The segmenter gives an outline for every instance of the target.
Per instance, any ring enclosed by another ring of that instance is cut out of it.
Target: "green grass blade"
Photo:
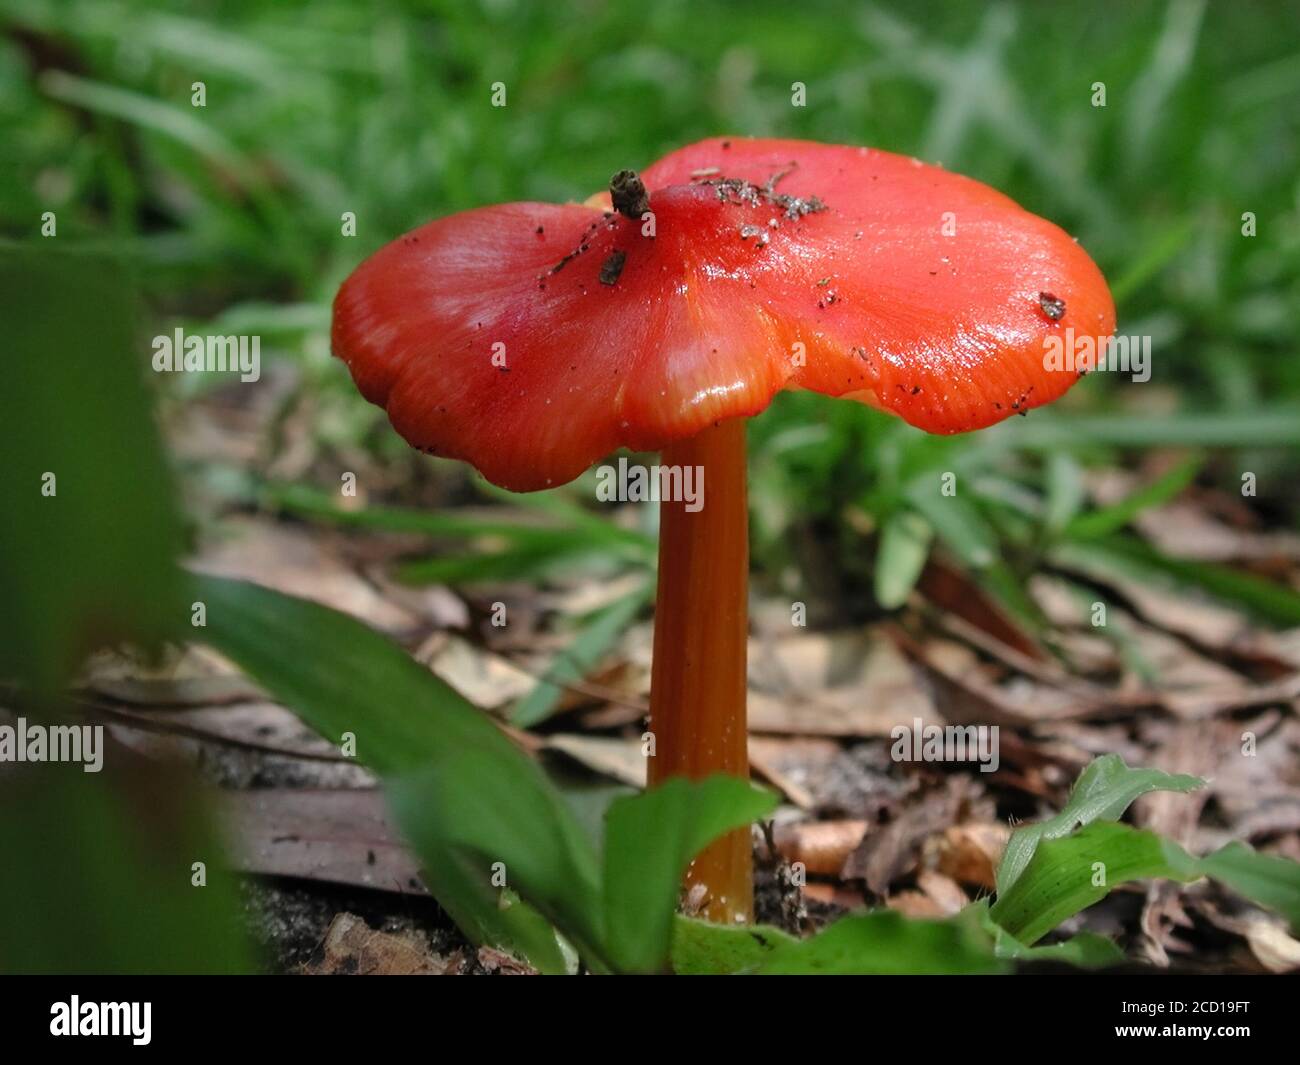
[[[901,606],[907,599],[919,578],[929,554],[933,531],[925,520],[911,511],[899,511],[887,518],[883,526],[875,562],[874,589],[876,600],[883,609],[890,610]]]
[[[1118,531],[1128,524],[1144,510],[1164,504],[1178,495],[1193,481],[1203,463],[1203,457],[1195,455],[1189,457],[1155,481],[1133,492],[1117,503],[1080,515],[1066,525],[1062,534],[1065,539],[1097,539]]]

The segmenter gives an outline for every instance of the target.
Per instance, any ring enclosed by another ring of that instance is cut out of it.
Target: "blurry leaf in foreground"
[[[0,253],[0,319],[6,327],[6,383],[0,394],[0,584],[6,598],[0,616],[0,677],[19,678],[46,694],[56,689],[88,650],[123,639],[156,644],[184,617],[173,560],[180,552],[180,529],[172,507],[171,486],[140,374],[147,357],[138,353],[133,318],[135,295],[119,267],[110,261],[8,245]]]
[[[1137,797],[1158,790],[1188,792],[1204,786],[1204,782],[1194,776],[1169,774],[1153,769],[1129,768],[1117,754],[1098,757],[1084,769],[1074,784],[1066,804],[1057,815],[1047,820],[1023,826],[1012,835],[997,871],[997,889],[1000,898],[1010,889],[1030,862],[1040,841],[1058,838],[1095,821],[1116,821]]]
[[[780,946],[799,944],[800,940],[773,926],[761,925],[731,927],[680,915],[674,918],[672,945],[672,968],[677,975],[701,975],[740,974],[755,971],[773,950]]]
[[[399,824],[418,852],[430,890],[468,936],[517,951],[543,971],[562,971],[567,966],[554,934],[531,906],[545,910],[584,951],[597,955],[598,869],[593,846],[536,764],[517,749],[487,717],[378,633],[340,613],[250,584],[200,577],[194,579],[196,597],[208,603],[208,626],[202,635],[334,743],[354,734],[357,757],[389,779],[391,801]],[[494,863],[502,863],[505,883],[533,904],[502,905],[502,888],[492,883]]]
[[[717,775],[699,782],[676,777],[641,795],[613,800],[606,817],[604,868],[604,914],[610,952],[623,971],[653,972],[667,964],[671,946],[673,914],[687,864],[708,844],[730,830],[743,827],[773,811],[779,796],[738,778]]]
[[[764,925],[736,928],[680,917],[674,929],[673,970],[682,975],[727,974],[798,975],[893,975],[997,973],[1010,971],[1010,962],[995,956],[992,937],[984,929],[980,915],[972,908],[947,920],[911,919],[889,909],[843,917],[807,939],[797,939],[776,928]]]
[[[109,746],[103,774],[85,774],[80,765],[43,764],[7,777],[0,788],[0,970],[11,973],[100,973],[115,974],[232,973],[248,971],[253,965],[243,936],[234,876],[228,873],[208,817],[184,781],[173,773],[136,760],[120,747]],[[195,885],[195,862],[202,862],[203,885]]]
[[[963,913],[947,920],[909,919],[894,911],[884,910],[841,918],[809,939],[780,945],[769,952],[756,971],[761,974],[779,975],[962,974],[997,973],[1010,970],[1009,963],[994,956],[992,942],[975,916]]]

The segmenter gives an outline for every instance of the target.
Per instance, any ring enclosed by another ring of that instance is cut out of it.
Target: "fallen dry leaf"
[[[773,837],[778,853],[787,863],[802,862],[807,872],[814,875],[838,876],[847,858],[861,842],[869,824],[861,820],[841,820],[837,821],[807,821],[775,826]]]
[[[376,790],[263,789],[223,794],[218,803],[218,816],[230,843],[232,863],[242,872],[303,878],[407,894],[426,895],[427,890],[419,878],[419,864],[392,827],[383,794]]]
[[[373,627],[389,633],[406,632],[419,624],[416,616],[382,596],[374,587],[325,546],[323,536],[318,532],[273,523],[263,519],[236,517],[227,519],[221,526],[222,538],[206,545],[191,565],[199,573],[251,581],[289,595],[317,602],[355,616]]]
[[[888,824],[868,831],[857,848],[846,859],[841,875],[845,879],[863,879],[871,891],[878,895],[887,895],[890,884],[899,876],[916,867],[919,849],[927,838],[961,820],[972,819],[992,820],[993,805],[982,793],[980,786],[964,776],[950,776],[938,787],[931,789]]]
[[[557,734],[546,738],[543,748],[560,752],[589,768],[621,782],[639,788],[645,788],[647,772],[647,760],[642,753],[641,740],[590,736],[578,734]]]
[[[933,704],[904,657],[877,629],[829,633],[801,632],[787,637],[750,641],[749,705],[750,727],[753,732],[854,737],[887,736],[895,725],[910,724],[915,717],[933,719]]]
[[[993,821],[973,821],[947,827],[935,842],[934,853],[936,868],[959,883],[973,885],[989,891],[994,890],[996,869],[1012,831],[1006,823]]]
[[[371,929],[362,918],[350,913],[339,913],[332,921],[315,958],[301,969],[304,975],[445,975],[452,971],[453,963],[432,954],[424,937],[415,932],[389,933]]]

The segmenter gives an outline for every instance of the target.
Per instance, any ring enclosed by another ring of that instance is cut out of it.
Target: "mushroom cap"
[[[608,193],[581,204],[512,203],[468,211],[425,224],[377,251],[346,280],[335,297],[332,342],[365,398],[385,408],[396,431],[421,450],[468,461],[499,486],[523,491],[564,483],[619,446],[655,451],[721,420],[758,414],[782,388],[802,388],[870,403],[932,433],[976,430],[1060,397],[1081,373],[1048,366],[1049,337],[1103,340],[1114,331],[1114,307],[1106,282],[1092,260],[1065,232],[979,182],[886,151],[789,140],[714,138],[677,150],[642,172],[653,219],[644,222],[610,210]]]

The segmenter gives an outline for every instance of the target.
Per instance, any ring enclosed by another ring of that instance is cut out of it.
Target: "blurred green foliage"
[[[0,410],[0,708],[36,726],[85,722],[66,689],[88,651],[127,642],[151,648],[184,635],[190,608],[176,564],[181,540],[169,474],[138,367],[132,358],[137,293],[121,263],[106,258],[0,244],[0,320],[5,323],[8,374]],[[108,972],[234,972],[251,969],[253,959],[238,926],[235,880],[226,867],[205,803],[182,775],[133,755],[99,726],[100,771],[85,773],[79,764],[3,765],[0,792],[0,971],[31,973]]]
[[[837,586],[871,589],[871,554],[844,521],[846,507],[868,514],[906,574],[935,532],[943,546],[992,545],[999,558],[961,559],[1006,592],[1063,526],[1042,525],[1049,502],[1062,503],[1062,450],[1086,463],[1112,461],[1124,447],[1205,445],[1236,450],[1207,463],[1200,476],[1234,488],[1241,467],[1255,471],[1269,520],[1295,524],[1299,504],[1286,487],[1300,474],[1300,137],[1300,9],[1295,5],[1212,5],[1201,0],[1087,5],[937,2],[867,5],[691,2],[542,4],[510,0],[410,0],[375,6],[344,1],[0,0],[0,129],[8,156],[0,177],[0,233],[36,240],[43,210],[57,212],[59,240],[115,249],[135,266],[158,324],[261,333],[264,357],[294,361],[320,396],[315,433],[329,444],[368,444],[398,458],[405,448],[355,392],[328,352],[329,303],[340,280],[370,251],[429,218],[496,201],[583,199],[621,166],[639,166],[694,138],[725,132],[868,144],[938,162],[990,183],[1075,234],[1100,264],[1116,290],[1122,333],[1152,336],[1154,377],[1140,388],[1117,375],[1096,374],[1050,411],[957,441],[927,437],[876,412],[807,395],[784,395],[753,425],[755,557],[761,572],[816,581],[804,544],[831,545]],[[938,469],[966,471],[978,482],[971,504],[933,530],[914,505],[926,477]],[[883,605],[901,602],[909,587],[894,574],[874,588]],[[528,571],[537,555],[524,551],[487,568]],[[340,235],[344,211],[356,213],[357,237]],[[806,85],[806,107],[791,106],[793,83]],[[507,107],[490,106],[496,82],[505,85]],[[192,106],[193,83],[202,81],[207,106]],[[1247,211],[1257,235],[1242,235]]]

